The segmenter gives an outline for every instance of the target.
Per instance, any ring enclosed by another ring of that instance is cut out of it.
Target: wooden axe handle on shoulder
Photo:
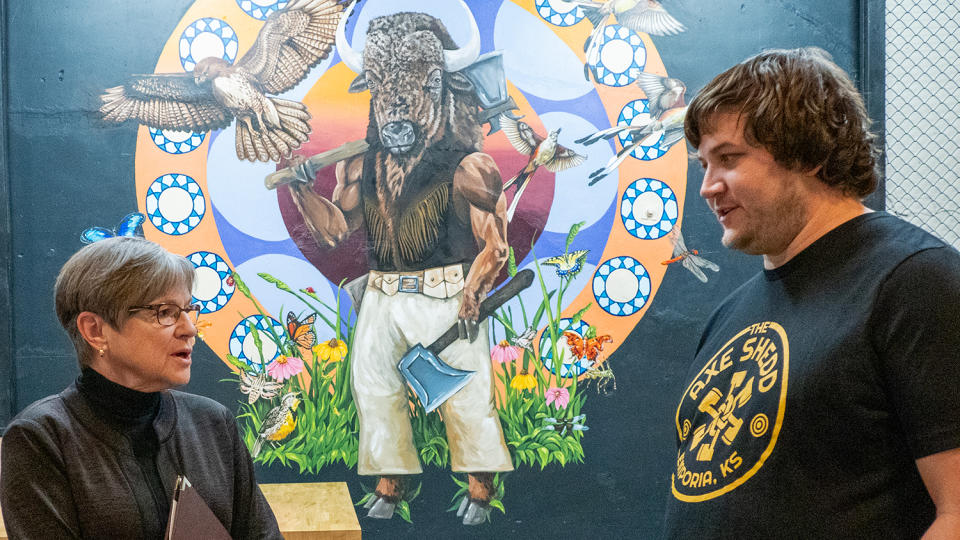
[[[364,139],[351,141],[330,150],[313,155],[300,165],[296,165],[281,169],[267,175],[264,180],[265,187],[270,190],[276,189],[277,186],[297,181],[312,183],[317,172],[326,167],[340,161],[362,154],[370,147]]]
[[[534,272],[530,269],[525,269],[520,271],[502,287],[490,295],[480,304],[478,322],[482,321],[494,313],[498,308],[532,284],[534,277]],[[436,356],[459,337],[458,324],[454,324],[442,335],[426,348]]]

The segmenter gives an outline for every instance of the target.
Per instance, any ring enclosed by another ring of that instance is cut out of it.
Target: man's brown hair
[[[713,131],[717,113],[738,113],[744,126],[744,137],[749,144],[766,149],[780,165],[794,171],[809,171],[820,166],[817,176],[825,183],[838,188],[848,195],[862,198],[875,190],[879,176],[876,168],[879,152],[874,145],[875,136],[869,130],[871,125],[862,97],[846,73],[832,61],[829,54],[817,47],[787,50],[769,50],[743,61],[714,78],[690,103],[685,119],[685,135],[690,144],[699,148],[703,135]]]

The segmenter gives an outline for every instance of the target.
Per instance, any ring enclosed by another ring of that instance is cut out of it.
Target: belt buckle
[[[399,292],[414,293],[419,292],[419,276],[400,276],[399,281]]]

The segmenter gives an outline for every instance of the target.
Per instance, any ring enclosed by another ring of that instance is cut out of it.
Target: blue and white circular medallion
[[[286,7],[290,0],[237,0],[238,6],[246,13],[252,17],[259,20],[265,20],[273,13]]]
[[[599,38],[600,42],[597,49],[597,53],[588,58],[588,64],[595,74],[597,81],[607,86],[622,87],[634,82],[640,72],[642,72],[646,61],[646,50],[641,37],[628,28],[614,23],[606,26]]]
[[[641,239],[658,239],[669,233],[676,223],[679,213],[679,208],[676,196],[670,187],[659,180],[648,178],[641,178],[630,184],[624,192],[620,205],[620,215],[625,228],[632,235]]]
[[[630,256],[620,256],[608,260],[600,265],[594,275],[593,282],[593,290],[595,298],[602,309],[615,316],[629,316],[639,311],[646,303],[651,292],[651,280],[646,270],[640,262]]]
[[[152,224],[158,229],[168,235],[180,235],[188,233],[199,224],[205,213],[205,200],[200,187],[194,179],[184,174],[166,174],[154,180],[148,188],[146,198],[146,206],[147,214]]]
[[[617,121],[617,125],[646,126],[652,122],[649,112],[649,103],[647,99],[638,99],[628,103],[622,108]],[[646,161],[654,160],[664,155],[669,148],[662,148],[660,144],[663,139],[664,134],[661,129],[644,136],[638,147],[631,151],[631,156]],[[634,134],[630,132],[618,133],[618,138],[623,148],[634,142]]]
[[[255,372],[262,372],[265,366],[275,359],[280,353],[276,343],[271,336],[270,330],[272,326],[273,333],[278,339],[283,339],[284,329],[280,323],[271,317],[268,320],[258,314],[247,317],[239,322],[232,331],[229,343],[229,350],[230,354],[252,367]],[[259,351],[255,341],[248,324],[252,324],[256,327],[260,343]]]
[[[581,21],[584,17],[583,9],[579,5],[562,0],[535,0],[535,7],[538,14],[546,21],[556,26],[565,27],[571,26]]]
[[[576,333],[582,338],[590,327],[589,323],[581,320],[574,324],[570,318],[563,318],[558,323],[558,336],[557,347],[562,353],[562,362],[560,372],[561,377],[568,378],[581,375],[591,367],[593,362],[585,358],[579,359],[575,357],[566,338],[563,336],[563,332],[568,330]],[[556,373],[553,357],[553,351],[549,327],[543,331],[539,343],[540,358],[543,364],[552,373]]]
[[[215,253],[204,251],[198,251],[186,257],[195,266],[194,281],[192,294],[195,303],[201,304],[201,313],[211,313],[223,308],[233,295],[235,288],[232,272],[225,260]]]
[[[165,152],[172,154],[184,154],[193,151],[201,145],[205,137],[205,133],[200,133],[188,131],[162,130],[150,127],[149,131],[151,139],[156,146]]]
[[[215,18],[205,17],[195,21],[188,26],[181,35],[179,42],[179,54],[181,63],[185,71],[191,72],[200,60],[209,57],[219,57],[229,63],[233,63],[237,56],[239,44],[237,35],[232,28],[226,22]]]

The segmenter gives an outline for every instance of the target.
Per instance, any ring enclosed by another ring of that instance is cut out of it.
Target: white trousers
[[[359,443],[358,474],[364,475],[418,474],[422,469],[413,439],[406,383],[397,366],[404,354],[417,343],[428,346],[457,321],[462,292],[449,299],[431,298],[418,293],[399,293],[389,296],[371,287],[366,289],[361,305],[354,341],[351,370],[353,394],[359,417]],[[440,354],[442,360],[453,367],[476,372],[470,382],[440,406],[449,445],[451,469],[457,472],[493,472],[514,470],[505,443],[498,414],[495,409],[487,324],[484,320],[477,339],[472,343],[465,339],[458,339]]]

